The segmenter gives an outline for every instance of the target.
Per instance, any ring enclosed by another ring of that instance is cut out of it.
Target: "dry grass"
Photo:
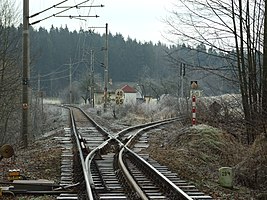
[[[15,148],[15,158],[9,159],[3,159],[0,163],[4,166],[4,170],[2,174],[0,174],[0,179],[3,181],[7,181],[7,173],[9,169],[20,169],[23,178],[35,180],[38,179],[45,179],[53,181],[56,183],[59,183],[60,177],[61,152],[61,149],[57,140],[54,139],[55,136],[62,136],[63,132],[62,130],[58,131],[54,131],[52,135],[38,139],[32,143],[30,143],[28,148],[26,149]],[[6,194],[0,199],[9,200],[13,199],[20,200],[49,200],[56,199],[56,196],[50,195],[16,195],[16,197],[11,196]]]
[[[171,170],[187,180],[194,182],[201,190],[211,195],[216,199],[255,199],[263,196],[266,189],[266,151],[262,151],[262,147],[266,148],[266,140],[264,141],[260,140],[257,144],[250,148],[239,143],[235,137],[219,129],[204,125],[199,125],[194,127],[183,128],[175,126],[167,130],[153,133],[150,137],[151,139],[149,148],[147,150],[155,160],[157,160],[164,165],[168,166]],[[236,175],[234,189],[228,189],[221,187],[218,183],[218,168],[227,166],[233,168]],[[243,183],[255,180],[255,175],[254,170],[259,175],[257,188]],[[251,175],[251,171],[254,176]],[[257,194],[259,192],[262,194]]]

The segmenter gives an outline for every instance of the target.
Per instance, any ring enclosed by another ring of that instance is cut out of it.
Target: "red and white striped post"
[[[192,95],[192,125],[195,126],[196,124],[196,96]]]

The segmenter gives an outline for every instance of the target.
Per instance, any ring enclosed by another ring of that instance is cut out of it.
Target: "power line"
[[[65,12],[73,8],[76,8],[81,5],[89,1],[90,0],[86,0],[82,2],[73,6],[71,6],[63,10],[51,15],[40,20],[38,20],[32,23],[29,24],[32,25],[33,25],[45,20],[51,18],[51,17],[55,17],[60,14]]]
[[[99,16],[98,15],[92,16],[78,15],[59,15],[54,17],[69,17],[70,19],[75,18],[85,18],[94,17],[98,18]]]
[[[100,4],[101,5],[97,5],[83,6],[75,6],[77,9],[89,7],[104,7],[104,5]],[[55,7],[58,8],[67,8],[71,6],[57,6],[59,7]]]
[[[65,75],[67,76],[55,77],[57,78],[44,79],[40,79],[40,81],[44,82],[53,80],[57,80],[62,79],[69,78],[69,75]],[[68,70],[69,70],[69,69],[68,68]]]
[[[34,14],[28,17],[30,18],[34,17],[49,10],[53,8],[56,8],[56,6],[60,5],[65,2],[69,0],[65,0],[63,1],[48,8]]]
[[[56,80],[62,79],[70,76],[68,75],[61,76],[59,77],[52,78],[48,77],[50,76],[62,73],[70,70],[68,69],[70,68],[67,68],[61,71],[54,71],[44,75],[40,75],[39,78],[43,78],[47,77],[46,79],[42,79],[41,81],[45,81]],[[84,60],[79,61],[74,63],[66,64],[61,65],[58,69],[59,69],[63,66],[69,66],[71,64],[72,66],[77,65],[72,71],[71,75],[73,75],[77,70],[79,66],[79,64],[84,62]],[[34,79],[37,80],[38,78],[38,76],[31,78],[33,81]]]

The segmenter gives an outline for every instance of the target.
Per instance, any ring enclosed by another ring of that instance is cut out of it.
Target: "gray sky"
[[[176,0],[91,0],[86,3],[81,5],[98,5],[102,4],[106,7],[100,8],[82,8],[78,9],[74,8],[59,15],[99,15],[99,18],[86,18],[86,21],[82,20],[58,17],[52,17],[32,26],[37,29],[41,26],[50,29],[51,25],[58,27],[67,25],[70,30],[83,28],[86,31],[88,27],[97,26],[104,27],[107,22],[109,26],[109,30],[112,34],[121,33],[126,40],[128,36],[133,39],[137,39],[137,41],[151,41],[155,43],[159,41],[167,43],[166,39],[162,35],[166,36],[166,26],[162,21],[165,17],[169,15],[169,12],[172,8],[172,4]],[[29,0],[30,6],[30,15],[31,15],[43,10],[63,1],[64,0]],[[30,19],[30,23],[48,17],[61,11],[63,9],[54,8]],[[69,0],[61,5],[59,6],[73,6],[85,1],[86,0]],[[95,29],[95,31],[102,34],[106,29]]]

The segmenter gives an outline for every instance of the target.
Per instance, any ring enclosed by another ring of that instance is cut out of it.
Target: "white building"
[[[121,89],[124,93],[124,100],[123,104],[136,104],[136,100],[137,94],[136,90],[128,85],[126,85],[121,88]]]

